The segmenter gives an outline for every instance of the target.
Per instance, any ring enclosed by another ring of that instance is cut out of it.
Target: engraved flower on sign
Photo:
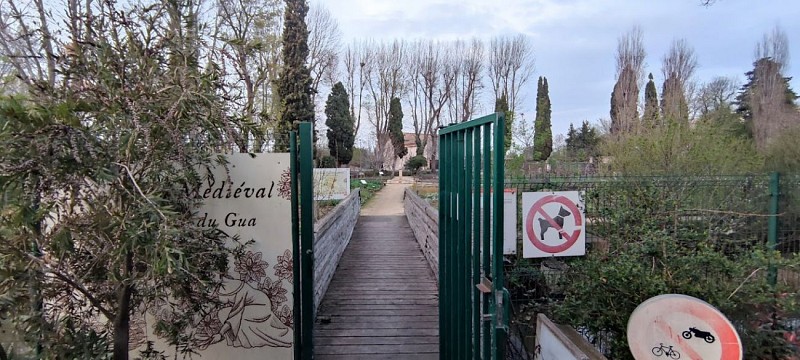
[[[262,253],[260,252],[255,253],[249,250],[247,253],[235,261],[235,271],[241,276],[241,280],[245,282],[252,282],[259,283],[266,275],[266,271],[269,264],[262,259]]]
[[[290,169],[287,168],[282,172],[279,184],[278,192],[279,196],[287,200],[291,200],[291,176]]]
[[[287,294],[287,290],[282,286],[282,281],[277,279],[273,282],[268,276],[260,283],[259,287],[262,292],[265,293],[270,300],[271,304],[271,310],[276,313],[282,304],[288,301],[286,294]]]
[[[277,257],[278,262],[274,265],[275,275],[280,279],[286,279],[289,283],[293,283],[293,257],[291,251],[287,249],[284,254]]]
[[[293,328],[293,312],[289,307],[288,305],[284,305],[280,310],[281,311],[277,314],[282,323],[287,326]]]

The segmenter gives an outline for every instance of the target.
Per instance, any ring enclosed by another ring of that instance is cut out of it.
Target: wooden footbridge
[[[359,212],[359,201],[352,196],[343,202],[341,215],[331,215],[314,227],[313,246],[309,247],[310,233],[304,232],[306,244],[301,246],[305,274],[313,273],[313,297],[309,286],[303,288],[301,339],[302,359],[503,359],[508,328],[509,294],[504,288],[502,248],[503,201],[503,187],[503,154],[492,149],[503,142],[505,120],[501,112],[467,122],[446,127],[439,131],[441,166],[439,176],[439,210],[434,209],[409,191],[409,214],[404,206],[405,185],[390,184]],[[305,304],[315,305],[311,312]],[[423,207],[412,205],[420,202],[425,203]]]
[[[315,359],[439,359],[438,289],[432,271],[425,258],[404,215],[367,215],[376,211],[365,208],[358,220],[350,242],[344,252],[317,314],[317,322],[315,326]],[[398,206],[402,212],[402,189],[388,192],[373,200],[373,207],[383,211],[387,207]],[[388,198],[399,194],[399,199]]]

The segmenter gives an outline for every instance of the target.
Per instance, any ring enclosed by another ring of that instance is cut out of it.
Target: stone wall
[[[418,242],[437,280],[439,275],[439,249],[438,226],[438,210],[422,199],[409,188],[405,188],[404,205],[406,216]]]
[[[360,198],[360,189],[354,189],[347,198],[340,203],[327,215],[315,223],[314,260],[314,308],[316,312],[327,290],[343,253],[349,242],[360,212],[361,205]]]

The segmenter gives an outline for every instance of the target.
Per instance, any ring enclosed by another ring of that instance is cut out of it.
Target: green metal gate
[[[440,359],[503,359],[508,329],[508,292],[504,289],[502,232],[503,216],[504,143],[505,118],[501,112],[466,122],[449,126],[439,130],[440,171],[439,178],[439,245]]]
[[[313,248],[314,236],[313,201],[313,172],[312,129],[311,122],[299,123],[298,130],[290,132],[290,149],[291,197],[293,252],[294,316],[293,320],[294,328],[294,360],[308,360],[313,359],[313,327],[315,318],[314,309],[314,252]]]

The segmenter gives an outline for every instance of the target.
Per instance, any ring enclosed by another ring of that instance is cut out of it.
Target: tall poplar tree
[[[549,97],[549,91],[546,77],[540,77],[538,81],[536,116],[534,127],[534,148],[533,161],[542,161],[548,159],[552,151],[553,143],[552,139],[551,118],[551,105]]]
[[[283,52],[282,50],[283,67],[278,84],[278,91],[282,105],[282,112],[275,129],[275,151],[281,152],[288,150],[289,138],[288,134],[297,122],[314,120],[314,105],[311,98],[313,92],[310,71],[306,65],[306,61],[309,53],[308,42],[308,30],[305,22],[308,6],[305,0],[285,0],[285,7],[284,30],[282,36]]]
[[[341,82],[337,82],[333,87],[331,92],[327,99],[325,108],[328,145],[331,155],[336,159],[339,164],[349,164],[353,156],[353,148],[355,136],[354,131],[354,121],[349,109],[349,98],[344,86]]]

